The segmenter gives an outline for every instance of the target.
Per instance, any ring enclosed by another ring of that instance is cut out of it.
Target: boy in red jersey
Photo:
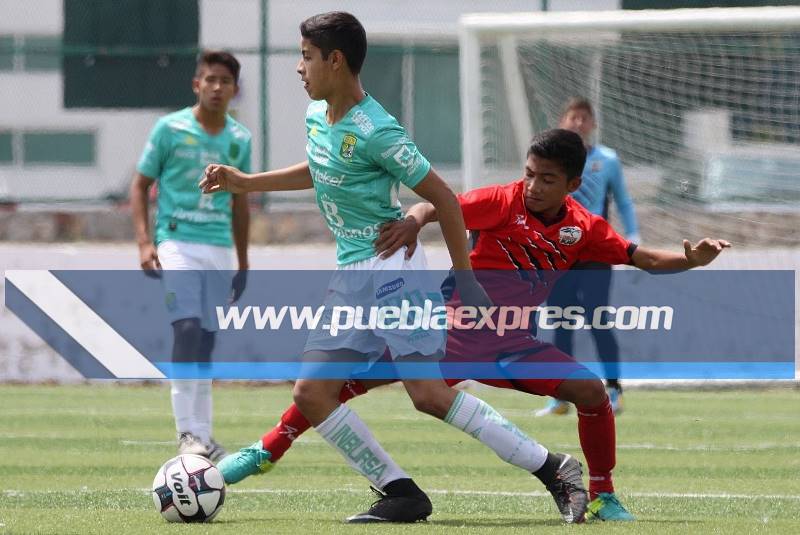
[[[528,152],[524,178],[513,183],[485,187],[459,195],[459,200],[467,229],[478,233],[470,259],[474,270],[495,270],[479,272],[478,277],[495,303],[537,305],[545,301],[559,271],[567,270],[579,261],[600,261],[612,264],[632,264],[645,270],[682,270],[710,263],[729,243],[723,240],[704,239],[694,246],[684,239],[684,251],[680,253],[638,247],[618,235],[603,218],[590,213],[568,195],[580,186],[586,152],[580,136],[566,130],[549,130],[535,137]],[[514,362],[533,362],[559,365],[559,373],[552,378],[536,379],[476,379],[487,384],[570,401],[577,406],[579,439],[589,467],[590,479],[590,512],[602,520],[634,520],[614,495],[611,472],[615,464],[615,435],[614,416],[602,381],[588,373],[582,365],[553,346],[536,340],[528,329],[507,330],[501,337],[494,329],[470,330],[452,329],[448,333],[446,362],[502,357]],[[282,456],[297,436],[310,426],[294,405],[283,416],[277,426],[254,445],[224,459],[219,466],[227,483],[234,483],[249,475],[266,471]],[[410,208],[404,221],[385,226],[374,246],[384,255],[390,255],[406,245],[411,255],[420,227],[437,219],[436,209],[430,203],[420,203]],[[349,381],[340,393],[342,401],[363,393],[379,383]],[[460,300],[456,291],[447,304],[458,308]],[[502,270],[529,276],[502,276]],[[452,379],[449,384],[459,383],[462,379]]]

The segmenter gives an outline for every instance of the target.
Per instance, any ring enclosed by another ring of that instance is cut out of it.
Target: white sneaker
[[[209,457],[209,450],[198,437],[188,432],[183,432],[179,434],[178,441],[178,455],[189,454],[199,455],[205,457]]]

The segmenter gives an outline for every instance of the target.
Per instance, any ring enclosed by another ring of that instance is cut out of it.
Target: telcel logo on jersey
[[[341,185],[344,181],[345,175],[337,176],[329,175],[326,171],[317,169],[311,167],[310,170],[314,181],[323,184],[337,187]]]

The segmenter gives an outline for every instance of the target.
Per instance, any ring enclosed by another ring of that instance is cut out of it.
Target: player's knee
[[[446,415],[450,407],[442,393],[441,388],[436,388],[428,382],[421,382],[419,383],[406,384],[406,388],[416,410],[441,419]]]
[[[581,379],[577,380],[565,380],[558,389],[558,398],[567,401],[571,402],[578,406],[594,407],[602,404],[607,397],[604,385],[600,379]]]
[[[309,413],[317,413],[320,406],[325,404],[329,404],[330,399],[337,401],[339,392],[333,393],[332,388],[328,387],[324,381],[312,381],[300,380],[295,383],[293,390],[293,398],[296,405],[304,414]]]
[[[173,322],[173,335],[174,339],[173,350],[173,361],[180,362],[195,362],[202,359],[203,353],[202,348],[203,332],[199,318],[187,318]]]

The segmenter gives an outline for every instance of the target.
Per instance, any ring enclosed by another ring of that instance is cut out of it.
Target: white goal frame
[[[459,21],[459,56],[462,141],[462,167],[464,190],[470,190],[483,175],[482,142],[483,128],[481,106],[481,43],[489,37],[497,44],[512,117],[514,117],[513,132],[520,146],[526,146],[532,132],[532,125],[525,119],[528,115],[526,98],[517,63],[514,58],[516,37],[519,33],[535,31],[540,36],[570,35],[578,31],[617,32],[623,31],[632,32],[680,32],[706,30],[715,31],[741,30],[750,31],[800,28],[800,7],[715,8],[660,10],[632,10],[565,12],[481,13],[463,15]],[[596,100],[599,95],[588,95]]]

